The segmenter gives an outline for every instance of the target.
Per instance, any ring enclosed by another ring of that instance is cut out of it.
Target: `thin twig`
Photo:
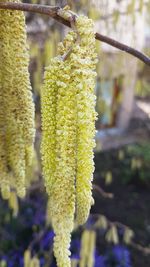
[[[143,246],[132,241],[131,241],[130,245],[135,249],[140,251],[146,255],[150,255],[150,248],[148,247],[143,247]]]
[[[67,60],[72,52],[73,48],[73,46],[71,46],[65,54],[61,57],[63,61]],[[71,28],[75,30],[76,30],[75,27],[75,16],[72,16],[70,13],[71,18],[70,16],[70,20]],[[77,32],[77,37],[75,41],[75,43],[77,43],[79,38],[79,36]]]
[[[108,198],[112,199],[114,197],[113,193],[109,193],[104,191],[101,187],[95,184],[93,184],[93,190],[95,190],[101,194],[104,198]]]
[[[139,251],[145,254],[146,255],[150,255],[150,247],[145,247],[140,244],[137,243],[131,240],[129,244],[129,246],[130,246]],[[106,219],[108,224],[108,226],[113,227],[111,226],[115,226],[121,228],[125,230],[126,229],[128,229],[132,231],[132,229],[128,226],[120,222],[116,221],[113,222],[111,221],[105,216]],[[90,214],[90,217],[97,219],[101,217],[99,216],[103,216],[105,215],[95,213],[94,214]]]
[[[56,6],[52,7],[53,6],[48,6],[31,4],[21,3],[12,3],[8,2],[10,3],[0,3],[0,9],[20,10],[25,11],[31,12],[48,15],[49,16],[53,18],[59,22],[69,27],[71,27],[70,21],[62,16],[61,15],[61,11],[60,13],[61,8]],[[103,35],[99,33],[96,33],[96,39],[108,44],[112,46],[130,54],[141,60],[143,62],[149,66],[150,66],[150,58],[143,53],[135,49],[117,41],[113,39]]]
[[[32,250],[35,245],[36,244],[40,242],[40,241],[43,237],[47,229],[43,230],[42,230],[36,235],[35,240],[34,238],[30,244],[29,243],[28,249],[31,250]]]
[[[98,33],[96,33],[96,39],[97,39],[110,45],[121,50],[134,56],[142,61],[149,66],[150,66],[150,58],[143,53],[131,47],[117,41],[109,37],[102,35]]]
[[[72,52],[72,47],[70,47],[68,51],[62,56],[61,55],[61,59],[64,61],[67,60]]]

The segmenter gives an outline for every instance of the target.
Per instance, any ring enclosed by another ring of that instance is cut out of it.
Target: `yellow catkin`
[[[35,59],[38,55],[40,51],[40,48],[38,43],[29,42],[29,46],[30,52],[29,50],[30,54],[30,57],[33,59]]]
[[[134,236],[134,233],[131,229],[127,228],[126,228],[124,232],[123,239],[123,240],[125,243],[126,244],[130,244],[131,241]]]
[[[105,236],[107,242],[111,243],[111,242],[115,244],[118,244],[119,243],[119,239],[117,229],[115,225],[113,225],[108,231],[106,234],[106,238]]]
[[[23,197],[25,196],[25,185],[26,167],[31,164],[32,160],[33,143],[35,134],[34,125],[34,107],[32,99],[31,88],[29,79],[28,66],[29,61],[28,48],[26,43],[25,20],[23,12],[18,11],[2,10],[2,17],[2,64],[3,68],[2,73],[2,79],[3,95],[5,111],[5,144],[7,173],[9,177],[8,182],[13,175],[13,185],[16,189],[18,196]],[[13,0],[12,2],[21,2],[18,0]]]
[[[88,252],[89,246],[90,233],[89,230],[84,230],[83,234],[82,232],[81,243],[80,255],[80,259],[79,266],[82,267],[86,267],[87,265],[88,260],[88,256],[89,250]]]
[[[24,253],[24,267],[30,267],[31,259],[31,251],[27,249]]]
[[[57,261],[58,266],[62,267],[66,267],[70,266],[70,260],[68,256],[70,255],[69,249],[70,243],[70,234],[73,229],[73,224],[75,208],[75,148],[76,144],[75,140],[76,136],[75,125],[73,127],[73,123],[76,119],[75,104],[74,92],[70,80],[70,67],[67,62],[63,62],[60,58],[54,58],[50,66],[47,70],[45,77],[45,84],[42,91],[42,102],[43,136],[42,144],[43,164],[43,168],[46,186],[47,191],[49,195],[50,207],[50,213],[53,227],[56,235],[54,239],[54,251]]]
[[[93,22],[84,16],[80,16],[77,20],[76,24],[77,28],[77,32],[70,32],[66,37],[63,43],[59,43],[58,56],[50,60],[50,66],[46,68],[44,79],[44,84],[42,90],[42,127],[43,133],[41,149],[44,176],[46,189],[49,197],[49,214],[55,234],[54,243],[54,252],[57,262],[58,267],[71,267],[69,245],[70,247],[70,236],[73,229],[75,210],[76,209],[78,223],[84,223],[88,216],[92,201],[91,187],[92,176],[94,168],[93,165],[93,153],[95,129],[95,121],[96,115],[94,107],[95,103],[94,89],[96,56],[95,51],[95,42],[93,26]],[[70,55],[63,61],[63,55],[72,48]],[[87,28],[85,30],[85,23]]]
[[[100,216],[96,222],[95,225],[96,228],[100,228],[106,230],[108,226],[108,222],[105,216],[104,215],[100,215]]]
[[[92,194],[91,192],[94,167],[93,158],[93,149],[95,145],[94,136],[95,138],[95,119],[96,121],[95,102],[96,98],[94,94],[95,80],[96,73],[95,71],[97,60],[95,37],[94,30],[94,26],[93,21],[84,16],[79,16],[76,21],[76,28],[78,36],[73,32],[70,32],[66,37],[62,45],[60,42],[58,52],[62,55],[68,51],[71,46],[72,50],[68,61],[72,68],[71,74],[73,87],[76,88],[76,92],[74,88],[74,97],[76,97],[77,112],[76,137],[77,137],[76,142],[76,210],[77,220],[78,224],[83,224],[87,220],[92,202]],[[79,41],[75,42],[75,41],[78,37]]]
[[[96,235],[95,231],[90,231],[89,244],[88,254],[88,258],[87,267],[94,267],[95,261],[95,255],[94,255],[96,243]]]
[[[112,178],[113,180],[112,173],[111,171],[107,171],[105,175],[105,184],[108,185],[112,183]]]
[[[124,151],[120,149],[118,153],[118,158],[119,160],[123,160],[125,156],[124,153]]]
[[[26,174],[26,188],[29,188],[30,187],[32,183],[40,181],[39,180],[39,174],[41,170],[40,169],[39,162],[37,157],[37,153],[36,150],[34,150],[32,163],[31,165],[27,167]]]
[[[95,70],[97,59],[96,61],[95,45],[96,47],[95,41],[94,26],[93,22],[84,16],[80,16],[77,20],[76,26],[80,36],[80,43],[79,52],[77,51],[77,58],[78,68],[76,69],[77,85],[78,89],[77,100],[78,117],[77,138],[77,171],[76,184],[77,218],[77,222],[80,224],[84,224],[88,217],[92,202],[92,194],[91,192],[94,167],[93,158],[93,149],[95,145],[94,136],[95,138],[95,121],[96,117],[95,106],[95,102],[96,98],[94,94],[95,80],[96,73]]]
[[[81,242],[80,258],[80,262],[79,266],[82,267],[94,267],[94,257],[95,259],[94,253],[95,249],[96,235],[95,231],[85,230],[82,235]]]
[[[70,255],[70,251],[68,249],[70,245],[70,234],[73,229],[73,225],[75,209],[75,190],[76,152],[76,99],[74,95],[76,88],[73,87],[72,78],[69,74],[70,74],[71,70],[70,69],[71,67],[66,60],[62,65],[62,77],[60,77],[60,82],[58,91],[58,95],[56,121],[56,157],[55,186],[54,191],[59,193],[59,197],[54,195],[53,203],[57,201],[61,215],[55,216],[52,213],[52,222],[54,226],[54,231],[57,233],[55,238],[54,247],[55,256],[59,259],[58,266],[70,266],[70,261],[67,257]],[[62,254],[60,258],[60,253]]]
[[[56,151],[55,153],[56,141],[56,106],[57,108],[56,98],[58,90],[58,88],[56,84],[58,78],[59,60],[55,59],[52,59],[50,65],[46,70],[44,78],[44,84],[42,90],[41,100],[42,116],[42,128],[43,132],[42,141],[41,151],[42,155],[43,171],[46,189],[49,195],[51,192],[51,190],[54,182],[53,175],[55,168],[55,157]]]
[[[77,267],[78,265],[78,260],[76,259],[71,259],[71,267]]]
[[[47,66],[50,64],[50,59],[55,56],[55,45],[53,37],[52,36],[45,41],[44,50],[44,56],[43,54],[44,58],[44,65]]]
[[[0,267],[7,267],[7,262],[5,260],[1,260],[0,263]]]
[[[4,82],[10,80],[8,79],[10,78],[6,76],[4,81],[3,76],[5,73],[5,69],[7,69],[9,65],[9,57],[8,60],[5,65],[4,58],[5,51],[4,48],[7,49],[8,44],[8,40],[6,32],[7,28],[5,26],[4,20],[6,23],[7,19],[5,15],[5,12],[1,10],[0,15],[0,63],[1,61],[0,68],[0,117],[0,185],[2,197],[5,199],[9,199],[10,193],[10,179],[9,179],[7,162],[6,153],[5,141],[6,125],[5,118],[6,112],[5,114],[6,107],[6,103],[5,98],[7,91],[7,90],[4,86]],[[7,56],[8,54],[6,50]]]
[[[17,196],[15,191],[11,191],[10,194],[9,203],[8,201],[10,209],[12,209],[13,213],[13,215],[15,218],[18,214],[19,209],[18,200]]]
[[[40,267],[40,263],[39,259],[35,256],[31,259],[30,264],[28,267]]]
[[[42,60],[42,54],[40,49],[39,47],[38,53],[36,57],[36,65],[35,72],[33,74],[33,83],[34,91],[36,94],[40,94],[40,90],[42,82],[43,67]]]

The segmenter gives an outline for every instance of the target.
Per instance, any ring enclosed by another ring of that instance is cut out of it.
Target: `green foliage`
[[[126,182],[127,182],[134,179],[139,180],[145,182],[145,183],[150,182],[150,177],[149,173],[150,169],[150,143],[145,143],[147,144],[138,145],[134,145],[128,146],[126,153],[127,153],[126,166],[128,166],[128,168],[124,169],[124,174],[122,177],[123,181]]]
[[[146,97],[150,95],[150,86],[148,81],[144,79],[138,79],[136,85],[136,93],[135,91],[136,95],[137,96],[142,97]]]
[[[98,169],[99,167],[103,178],[105,179],[108,174],[108,169],[110,173],[110,169],[111,171],[111,175],[115,178],[119,177],[122,182],[122,183],[126,183],[133,182],[138,184],[141,183],[146,184],[150,184],[150,174],[149,176],[150,170],[150,143],[144,143],[142,144],[137,144],[129,145],[125,147],[118,150],[114,150],[101,153],[101,164],[99,164]]]

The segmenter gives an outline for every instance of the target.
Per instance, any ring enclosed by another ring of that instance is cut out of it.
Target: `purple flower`
[[[128,249],[122,246],[118,245],[116,246],[115,246],[110,250],[106,253],[105,258],[106,256],[105,265],[107,267],[112,267],[110,266],[119,267],[132,267],[131,263],[130,254],[128,250],[126,250]]]
[[[79,259],[80,251],[80,243],[79,239],[73,239],[71,243],[71,249],[70,247],[71,253],[71,258]]]
[[[49,247],[53,244],[54,232],[52,231],[48,231],[44,236],[42,239],[40,244],[44,251],[44,249],[49,249]]]
[[[125,247],[121,246],[115,246],[112,251],[113,251],[114,254],[119,264],[118,263],[117,267],[131,267],[130,253],[129,252]]]
[[[105,264],[105,260],[104,256],[96,256],[95,258],[95,262],[94,267],[106,267]]]
[[[44,257],[41,257],[40,260],[40,266],[43,267],[45,265],[45,261]]]

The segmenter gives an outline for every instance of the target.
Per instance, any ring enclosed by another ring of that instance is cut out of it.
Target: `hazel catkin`
[[[95,145],[94,136],[95,138],[95,122],[96,118],[95,105],[96,98],[94,94],[95,79],[96,75],[95,69],[97,60],[95,50],[95,42],[94,25],[93,21],[84,16],[79,16],[76,22],[76,26],[78,33],[80,37],[80,41],[79,48],[77,45],[75,51],[76,67],[74,73],[76,80],[76,85],[78,89],[77,98],[77,110],[78,114],[77,123],[77,160],[76,183],[76,208],[77,222],[81,224],[85,223],[88,217],[91,206],[93,201],[92,198],[92,184],[94,168],[93,156],[93,149]]]
[[[35,132],[34,125],[34,108],[29,77],[28,68],[29,59],[25,26],[25,20],[23,12],[18,11],[2,10],[1,13],[1,31],[0,35],[1,41],[1,48],[2,64],[1,77],[2,95],[0,101],[3,100],[2,107],[4,111],[2,116],[5,120],[1,129],[1,133],[4,133],[3,144],[5,148],[5,156],[3,157],[5,161],[6,177],[5,179],[2,172],[0,173],[1,185],[1,191],[4,191],[3,180],[8,184],[12,184],[16,189],[18,196],[23,197],[25,196],[25,188],[26,168],[32,163],[33,145]],[[12,2],[21,2],[18,0],[13,0]]]
[[[73,224],[75,208],[75,147],[76,145],[75,140],[76,136],[75,125],[73,128],[72,123],[76,121],[75,100],[72,85],[71,87],[69,72],[70,74],[70,67],[67,62],[63,62],[59,57],[52,60],[50,67],[47,70],[45,76],[45,83],[42,92],[42,114],[43,128],[42,149],[43,169],[46,187],[49,197],[49,206],[51,217],[51,219],[55,234],[54,243],[54,252],[57,260],[58,266],[66,267],[70,266],[70,261],[68,256],[70,255],[69,249],[70,241],[70,234],[73,229]]]
[[[55,233],[54,242],[54,252],[57,262],[58,267],[71,267],[69,246],[75,218],[76,217],[78,224],[84,223],[87,219],[92,202],[91,183],[94,169],[93,158],[93,148],[95,144],[94,140],[95,130],[95,120],[96,118],[94,88],[96,72],[95,71],[96,60],[94,28],[93,22],[84,16],[79,16],[76,21],[76,31],[72,31],[68,33],[63,42],[58,45],[58,56],[52,59],[45,72],[44,84],[41,91],[42,97],[42,130],[43,132],[41,150],[42,155],[43,171],[45,184],[49,199],[48,203],[52,225]]]

